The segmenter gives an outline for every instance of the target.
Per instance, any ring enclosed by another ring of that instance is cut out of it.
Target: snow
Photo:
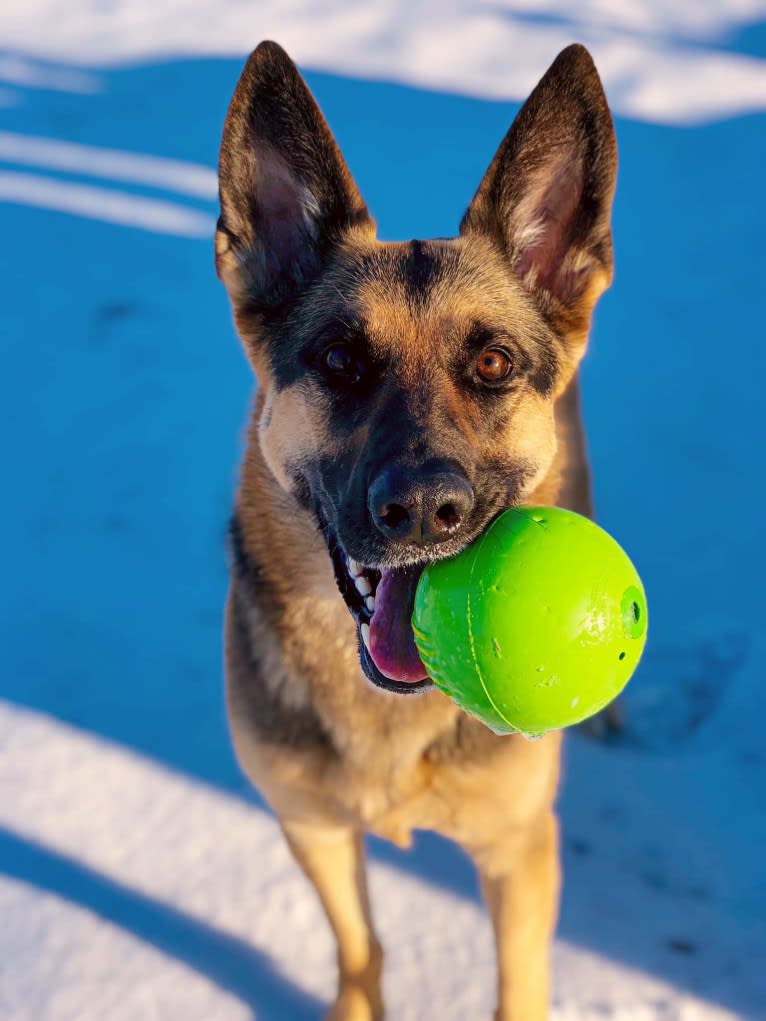
[[[134,153],[63,142],[59,140],[33,137],[16,133],[0,131],[0,160],[4,161],[117,181],[150,186],[204,199],[215,200],[217,196],[217,174],[210,167]]]
[[[22,173],[0,172],[0,200],[89,217],[100,221],[183,237],[209,238],[215,227],[215,218],[200,212],[196,212],[170,202],[138,197],[111,189],[89,186]]]
[[[254,1006],[258,1018],[313,1018],[331,993],[334,953],[312,891],[297,873],[273,819],[244,802],[44,716],[5,705],[0,712],[2,835],[0,839],[0,865],[11,880],[0,883],[4,927],[0,936],[3,1018],[81,1019],[85,995],[89,1017],[117,1019],[214,1016],[219,1021],[245,1021]],[[493,983],[489,924],[475,897],[444,889],[392,865],[376,862],[371,869],[372,893],[388,958],[386,992],[391,1016],[406,1021],[428,1017],[460,1018],[489,1016]],[[737,1016],[677,990],[667,982],[562,940],[556,945],[555,966],[560,978],[555,1020],[584,1019],[726,1021]]]
[[[618,4],[597,0],[575,5],[565,0],[497,0],[487,3],[393,0],[254,0],[216,4],[208,0],[117,0],[106,5],[98,0],[27,0],[26,4],[6,3],[0,11],[0,37],[9,49],[40,58],[75,60],[92,65],[190,55],[242,55],[260,38],[275,37],[306,67],[357,76],[404,82],[438,90],[492,98],[521,99],[529,92],[540,72],[566,44],[576,38],[591,48],[604,77],[611,103],[618,112],[654,122],[683,123],[765,109],[766,103],[766,61],[724,46],[729,37],[766,14],[765,0],[625,0]],[[23,64],[19,64],[15,80],[24,80]],[[26,74],[40,76],[43,72],[33,69]]]
[[[548,0],[478,5],[291,3],[143,3],[29,2],[0,4],[0,193],[4,370],[0,377],[5,585],[0,600],[0,1018],[18,1021],[116,1021],[123,1018],[317,1018],[331,993],[333,950],[313,895],[291,862],[272,818],[239,775],[230,752],[221,703],[220,612],[225,586],[223,540],[251,381],[232,334],[227,303],[212,271],[216,144],[242,54],[263,35],[276,36],[300,59],[386,238],[451,233],[520,98],[563,44],[577,38],[592,43],[617,109],[621,165],[615,220],[617,279],[599,310],[583,385],[600,520],[625,544],[644,576],[653,613],[647,657],[626,695],[627,732],[609,744],[570,737],[562,802],[567,880],[556,951],[556,1021],[766,1019],[766,927],[763,577],[762,275],[765,41],[763,2],[652,2],[563,4]],[[471,868],[455,848],[425,833],[408,854],[371,842],[373,896],[388,955],[385,981],[392,1018],[487,1017],[493,983],[492,945]]]

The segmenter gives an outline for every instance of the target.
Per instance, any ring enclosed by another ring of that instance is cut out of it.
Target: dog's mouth
[[[356,623],[359,640],[360,661],[366,676],[375,684],[390,691],[409,694],[431,685],[416,647],[411,622],[417,585],[425,563],[401,568],[372,568],[361,565],[346,554],[335,536],[325,532],[339,590]]]

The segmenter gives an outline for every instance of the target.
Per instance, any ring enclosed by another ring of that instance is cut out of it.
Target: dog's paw
[[[381,996],[377,993],[370,993],[356,984],[342,989],[335,1003],[325,1017],[325,1021],[383,1021],[384,1011]]]

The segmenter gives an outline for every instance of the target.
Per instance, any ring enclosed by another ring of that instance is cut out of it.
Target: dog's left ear
[[[594,303],[612,279],[612,251],[610,219],[616,172],[616,146],[613,123],[598,73],[586,48],[574,44],[561,52],[521,109],[501,145],[460,225],[462,236],[478,232],[491,237],[510,261],[512,268],[543,305],[569,329],[586,329]]]
[[[232,298],[256,311],[276,306],[296,296],[312,280],[340,237],[354,226],[374,231],[374,225],[326,122],[293,62],[278,44],[266,40],[251,54],[237,85],[225,122],[219,160],[220,215],[216,237],[216,267]]]

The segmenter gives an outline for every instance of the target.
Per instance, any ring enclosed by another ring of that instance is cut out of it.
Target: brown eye
[[[489,348],[480,355],[476,364],[476,370],[479,376],[484,382],[495,383],[505,380],[512,373],[513,365],[510,355],[505,350],[498,348]]]
[[[334,344],[327,348],[323,355],[323,364],[325,369],[330,375],[346,382],[358,382],[364,371],[364,365],[350,347],[344,344]]]

